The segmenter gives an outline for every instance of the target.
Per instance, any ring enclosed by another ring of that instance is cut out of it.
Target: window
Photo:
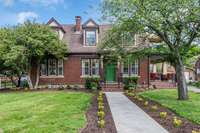
[[[132,76],[137,75],[138,75],[138,68],[139,70],[138,60],[134,60],[136,61],[130,62],[131,61],[124,62],[122,66],[122,70],[123,76],[129,76],[134,75]]]
[[[82,75],[90,75],[89,68],[90,70],[90,60],[88,59],[83,59],[82,62]]]
[[[58,75],[63,75],[63,60],[58,60]]]
[[[154,64],[150,64],[149,69],[149,70],[152,74],[154,71]]]
[[[47,60],[44,60],[41,64],[41,68],[40,75],[47,75]]]
[[[91,60],[91,74],[94,75],[99,75],[99,60],[95,59],[93,60]]]
[[[124,61],[123,65],[122,70],[123,75],[129,75],[129,65],[126,61],[126,64]]]
[[[56,59],[49,59],[48,62],[48,69],[49,67],[48,75],[50,75],[55,76],[56,74]]]
[[[131,64],[131,75],[138,75],[138,61],[137,60],[135,61]]]
[[[62,76],[63,74],[63,60],[51,59],[45,59],[41,64],[40,71],[40,75],[43,76]]]
[[[96,44],[96,32],[94,31],[86,31],[86,45],[91,46],[95,46]]]
[[[95,76],[99,75],[99,60],[97,59],[82,59],[82,76]]]

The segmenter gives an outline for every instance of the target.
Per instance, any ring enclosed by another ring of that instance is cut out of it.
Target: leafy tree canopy
[[[104,0],[102,4],[102,11],[104,15],[104,18],[108,18],[114,25],[113,29],[108,32],[103,43],[102,42],[101,48],[112,50],[114,54],[122,55],[134,57],[138,54],[141,58],[144,55],[154,55],[156,54],[160,56],[164,59],[168,61],[175,67],[178,83],[179,99],[187,99],[187,87],[184,75],[184,63],[186,63],[188,58],[194,56],[199,53],[199,47],[197,43],[200,36],[200,0],[134,0]],[[143,39],[140,44],[136,47],[128,48],[125,45],[127,40],[126,37],[127,33],[132,34],[138,33]],[[150,43],[153,37],[158,39],[156,40],[161,40],[156,44]]]
[[[28,21],[23,24],[22,24],[12,27],[1,28],[0,31],[0,61],[2,64],[0,67],[1,72],[5,71],[9,71],[14,74],[20,75],[22,73],[26,73],[30,74],[30,72],[33,61],[37,64],[38,68],[41,60],[47,56],[51,55],[57,58],[64,58],[65,54],[67,54],[68,51],[67,46],[64,42],[62,42],[49,26]]]

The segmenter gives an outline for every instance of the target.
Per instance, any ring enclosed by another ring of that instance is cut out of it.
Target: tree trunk
[[[33,85],[31,79],[31,70],[30,70],[27,76],[27,81],[30,89],[33,90]]]
[[[39,82],[40,70],[40,62],[38,60],[37,62],[36,66],[37,64],[36,77],[36,82],[34,88],[35,89],[39,88],[38,87]]]
[[[176,73],[178,88],[178,99],[181,100],[187,100],[188,98],[188,90],[186,80],[184,73],[184,66],[182,61],[181,58],[178,58],[178,60],[176,64]]]

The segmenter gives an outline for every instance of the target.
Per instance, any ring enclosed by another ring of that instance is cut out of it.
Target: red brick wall
[[[49,83],[56,84],[81,84],[83,81],[80,76],[81,76],[81,57],[79,56],[70,56],[65,60],[64,61],[64,78],[40,78],[40,84],[51,84]]]
[[[83,84],[83,79],[81,77],[81,56],[70,56],[65,60],[64,61],[64,77],[62,78],[57,78],[59,77],[53,78],[40,78],[40,84]],[[140,75],[139,83],[147,85],[148,83],[148,59],[144,59],[140,61],[139,68],[139,77]],[[32,79],[34,79],[34,76],[33,76],[35,73],[32,69]],[[32,68],[35,70],[37,69]],[[119,70],[121,70],[120,68]],[[103,77],[103,74],[102,75]]]

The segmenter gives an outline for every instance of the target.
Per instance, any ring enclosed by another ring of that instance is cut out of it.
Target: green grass
[[[60,91],[52,92],[48,91],[46,92],[40,92],[8,93],[4,93],[0,94],[0,128],[6,133],[75,133],[86,124],[86,119],[85,115],[86,111],[90,104],[92,94],[83,93],[79,92],[66,92]]]
[[[183,101],[177,100],[177,90],[173,89],[175,90],[170,89],[171,90],[167,89],[163,90],[158,90],[143,92],[138,95],[140,95],[144,97],[160,103],[162,105],[170,109],[175,112],[180,116],[184,117],[191,121],[195,123],[200,124],[200,94],[195,93],[191,92],[189,92],[189,95],[190,99],[186,101]]]

